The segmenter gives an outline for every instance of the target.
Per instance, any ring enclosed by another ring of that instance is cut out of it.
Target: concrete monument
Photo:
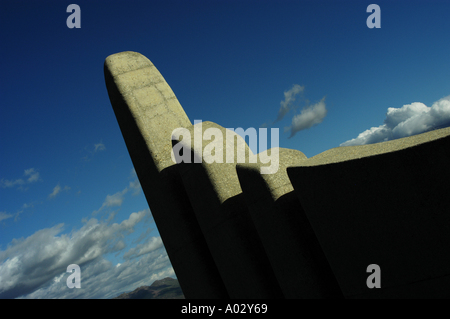
[[[173,267],[186,298],[385,298],[406,297],[450,297],[450,215],[449,211],[450,197],[446,188],[450,179],[450,127],[402,139],[371,145],[335,148],[308,159],[301,151],[276,148],[254,155],[240,135],[211,122],[192,124],[162,75],[148,59],[136,52],[123,52],[109,56],[105,62],[105,80],[111,103],[142,187]],[[202,139],[199,144],[195,136],[203,136],[209,128],[233,139],[216,140],[215,151]],[[267,154],[278,153],[276,169],[270,174],[261,173]],[[374,264],[381,269],[381,288],[369,286],[370,269]],[[246,162],[240,164],[236,157],[238,145],[244,145]],[[232,162],[226,160],[226,152],[221,150],[233,151]],[[223,156],[223,161],[211,161],[218,156]]]
[[[350,298],[450,298],[450,199],[448,188],[450,177],[450,127],[409,137],[376,144],[335,148],[303,161],[296,166],[286,168],[298,197],[345,297]],[[366,280],[370,274],[365,271],[370,264],[379,265],[381,272],[381,288],[368,289]]]
[[[146,57],[134,52],[124,52],[109,56],[106,60],[104,67],[105,79],[109,97],[138,177],[168,254],[185,296],[192,298],[227,298],[228,294],[219,275],[195,216],[175,164],[171,159],[171,151],[172,147],[171,134],[175,128],[191,126],[191,123],[172,91],[160,73]]]

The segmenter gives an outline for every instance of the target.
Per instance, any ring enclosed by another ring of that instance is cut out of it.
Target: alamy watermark
[[[222,132],[219,128],[213,127],[207,128],[203,133],[201,120],[194,120],[194,145],[191,145],[191,132],[186,128],[178,128],[172,131],[172,140],[179,140],[180,136],[183,136],[183,141],[173,146],[173,151],[171,155],[173,163],[191,163],[191,150],[194,151],[193,163],[200,163],[204,160],[207,164],[216,163],[223,163],[225,158],[225,163],[256,163],[259,156],[259,163],[264,164],[271,164],[260,168],[261,174],[273,174],[278,171],[279,163],[279,128],[271,128],[271,149],[267,151],[267,128],[259,128],[258,133],[255,128],[249,128],[245,130],[242,128],[227,128],[224,137]],[[246,157],[245,136],[249,139],[249,151]],[[260,149],[266,150],[256,155],[251,150],[256,150],[258,145]],[[203,140],[207,141],[211,141],[203,149]],[[237,143],[235,148],[235,139]]]
[[[68,16],[68,17],[66,21],[66,24],[68,28],[81,28],[81,10],[78,4],[71,4],[67,7],[66,12],[67,12],[73,13]]]
[[[67,279],[66,283],[68,288],[81,288],[81,272],[80,267],[76,264],[72,264],[67,267],[67,272],[72,273]],[[71,272],[74,271],[73,273]]]
[[[374,288],[381,288],[381,270],[379,265],[375,264],[372,264],[367,267],[366,272],[371,273],[371,275],[367,277],[366,283],[367,287],[371,289]]]
[[[367,12],[373,13],[368,16],[368,17],[366,21],[366,24],[368,28],[381,28],[381,10],[378,4],[371,4],[367,7],[366,12]]]

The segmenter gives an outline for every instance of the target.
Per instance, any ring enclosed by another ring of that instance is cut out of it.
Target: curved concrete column
[[[238,146],[245,148],[245,157],[247,161],[252,154],[246,143],[239,135],[212,122],[201,122],[183,131],[184,136],[177,134],[174,138],[174,151],[182,179],[198,221],[223,280],[229,294],[230,298],[283,298],[282,293],[245,203],[236,170]],[[215,135],[210,139],[203,139],[205,131]],[[227,153],[229,157],[227,164]],[[183,155],[183,162],[180,155]]]
[[[190,121],[171,89],[155,66],[144,56],[135,52],[121,52],[107,57],[104,66],[105,80],[110,100],[138,177],[167,252],[186,298],[227,298],[228,296],[199,226],[174,163],[171,159],[171,134],[175,128],[192,126]]]

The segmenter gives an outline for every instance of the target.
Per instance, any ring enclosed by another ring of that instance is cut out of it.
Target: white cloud
[[[13,181],[11,180],[7,180],[4,179],[0,180],[0,186],[3,188],[8,188],[13,187],[17,185],[22,185],[26,183],[22,180],[24,179],[17,179]]]
[[[33,203],[28,203],[30,204],[24,203],[18,211],[17,209],[17,212],[12,214],[5,212],[0,212],[0,221],[8,219],[14,217],[14,222],[16,222],[19,220],[19,216],[25,211],[23,210],[34,207],[35,204]]]
[[[298,132],[302,130],[307,129],[322,122],[326,115],[327,111],[325,101],[325,96],[317,103],[308,107],[302,109],[301,113],[293,117],[291,126],[285,129],[291,131],[290,138],[294,136]]]
[[[99,144],[94,144],[94,152],[101,151],[105,150],[106,148],[104,144],[102,143],[97,143]]]
[[[123,221],[120,225],[121,228],[129,230],[132,230],[134,226],[142,220],[149,212],[148,208],[147,210],[144,210],[137,213],[132,213],[129,218],[129,219]]]
[[[125,189],[112,195],[107,195],[101,207],[97,210],[92,213],[96,214],[105,208],[109,207],[120,206],[121,206],[124,200],[124,196],[128,191],[128,187],[125,188]]]
[[[0,187],[5,188],[9,188],[17,186],[20,186],[19,189],[23,189],[23,185],[32,183],[40,180],[40,176],[39,172],[36,172],[34,168],[24,170],[24,175],[27,179],[25,180],[21,178],[13,180],[9,180],[3,179],[0,180]]]
[[[321,123],[327,114],[325,99],[325,96],[317,104],[310,105],[308,100],[303,98],[303,93],[306,87],[296,84],[289,90],[284,92],[285,99],[280,102],[280,106],[276,120],[270,125],[267,122],[261,125],[261,127],[267,127],[281,120],[292,110],[299,108],[298,103],[294,104],[295,101],[299,94],[306,104],[302,109],[300,113],[293,116],[291,121],[291,125],[284,128],[285,133],[290,131],[290,135],[289,138],[293,137],[296,133],[302,130],[308,129],[315,125]]]
[[[55,195],[58,195],[62,190],[66,191],[70,190],[70,187],[66,185],[63,189],[61,187],[59,183],[54,187],[54,188],[51,194],[49,194],[48,198],[53,198],[57,196]]]
[[[292,88],[289,90],[284,92],[284,96],[285,98],[284,100],[280,102],[280,109],[279,109],[277,118],[274,123],[279,121],[283,119],[284,117],[293,107],[292,103],[296,100],[296,96],[304,91],[304,86],[301,86],[297,84],[294,84]]]
[[[163,243],[162,242],[161,237],[150,237],[145,243],[137,245],[136,247],[131,249],[126,253],[122,256],[126,259],[130,259],[135,258],[153,251],[163,247]]]
[[[93,145],[93,151],[92,148],[92,144],[88,146],[85,147],[85,151],[86,151],[90,154],[88,154],[81,158],[85,161],[90,161],[93,157],[95,153],[106,150],[106,149],[105,145],[101,142]]]
[[[140,183],[138,179],[135,179],[135,180],[129,183],[129,187],[127,188],[134,190],[133,195],[134,196],[138,195],[142,189]]]
[[[139,194],[142,189],[134,167],[133,167],[130,173],[130,179],[134,179],[133,181],[129,182],[129,189],[133,189],[134,191],[132,195],[134,196]]]
[[[93,212],[94,216],[96,214],[105,208],[119,206],[121,206],[124,200],[124,195],[130,190],[134,190],[133,195],[132,193],[133,196],[138,195],[141,189],[141,186],[138,179],[134,179],[136,180],[129,182],[129,186],[124,189],[123,190],[112,195],[107,195],[101,207],[97,210]]]
[[[49,193],[49,198],[53,198],[54,197],[60,192],[61,188],[59,184],[55,186],[52,193],[50,195]]]
[[[124,292],[133,290],[140,286],[149,285],[154,281],[170,276],[174,278],[174,271],[164,250],[144,255],[136,262],[125,261],[118,266],[104,259],[98,259],[85,265],[80,266],[81,272],[81,289],[69,289],[66,284],[69,273],[63,273],[55,278],[61,281],[51,280],[42,287],[29,294],[25,295],[19,298],[32,299],[48,299],[52,298],[63,299],[73,299],[78,298],[89,299],[112,298]]]
[[[432,130],[445,127],[450,126],[450,95],[433,103],[431,107],[427,107],[424,103],[416,102],[405,105],[400,108],[388,108],[385,119],[383,124],[377,127],[373,127],[361,133],[354,139],[344,142],[339,146],[344,146],[370,144],[395,139],[411,136]]]
[[[124,199],[123,196],[125,192],[118,192],[112,195],[107,195],[105,201],[104,200],[104,204],[106,207],[121,206],[122,204]]]
[[[9,214],[5,212],[0,212],[0,221],[10,218],[14,216],[13,214]]]
[[[16,298],[21,296],[28,298],[110,298],[125,290],[131,290],[142,285],[149,285],[154,280],[173,275],[173,270],[159,237],[153,237],[143,244],[124,253],[128,256],[134,255],[133,261],[125,260],[118,268],[102,256],[107,253],[122,252],[126,247],[123,239],[134,231],[135,226],[140,222],[148,220],[144,217],[150,216],[150,211],[148,209],[132,214],[120,223],[112,223],[100,222],[96,219],[91,219],[80,229],[67,234],[61,234],[64,225],[60,224],[53,227],[40,230],[27,238],[13,239],[5,251],[0,251],[0,298]],[[69,264],[78,264],[81,269],[81,289],[69,289],[65,283],[69,275],[66,270]]]
[[[29,183],[35,182],[39,180],[39,172],[36,172],[34,168],[30,168],[30,169],[25,170],[24,174],[25,176],[29,176],[27,180],[28,184]]]

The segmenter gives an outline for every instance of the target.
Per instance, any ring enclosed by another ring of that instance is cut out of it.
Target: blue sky
[[[15,1],[2,1],[0,8],[1,75],[0,147],[0,298],[108,298],[174,274],[139,184],[109,100],[104,81],[103,62],[108,55],[123,51],[137,51],[148,57],[164,76],[191,120],[212,121],[229,128],[269,127],[280,129],[279,147],[298,149],[310,157],[334,147],[379,142],[450,125],[450,29],[448,1],[95,1]],[[68,289],[66,268],[71,262],[81,265],[82,289]],[[73,2],[81,7],[81,28],[68,29],[66,8]],[[368,28],[366,7],[372,3],[378,4],[381,10],[381,28]]]

